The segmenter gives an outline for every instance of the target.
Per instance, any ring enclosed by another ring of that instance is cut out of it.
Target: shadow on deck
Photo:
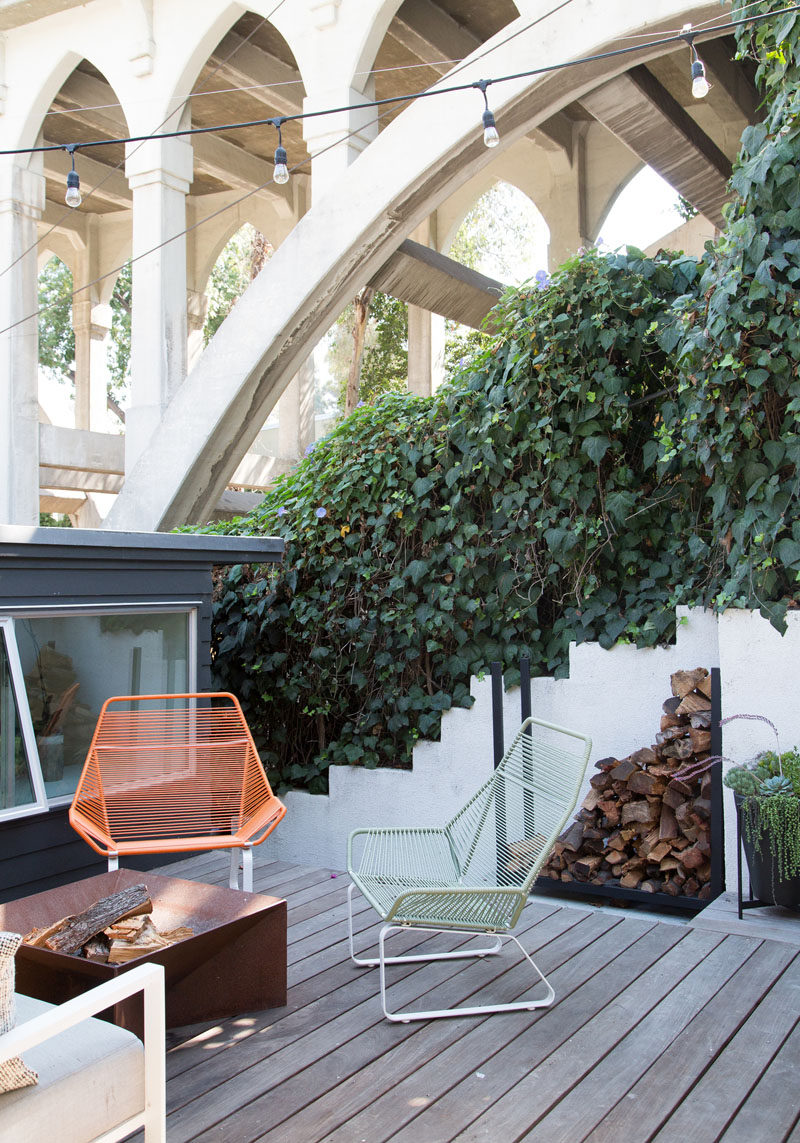
[[[168,1033],[168,1138],[171,1143],[248,1143],[252,1141],[366,1143],[437,1143],[452,1140],[643,1143],[647,1140],[739,1143],[800,1141],[796,1079],[800,1045],[800,951],[791,944],[605,910],[533,898],[516,932],[556,988],[555,1006],[534,1012],[394,1025],[382,1019],[376,971],[356,969],[349,960],[346,937],[346,874],[267,862],[256,863],[255,890],[287,898],[289,906],[289,1003],[286,1007]],[[495,958],[394,968],[389,1004],[439,1006],[462,1002],[488,984],[497,1000],[514,999],[530,987],[531,975],[510,950]],[[227,857],[211,854],[162,867],[169,876],[226,884]],[[375,914],[361,901],[356,923],[365,947],[377,933]],[[408,947],[423,936],[406,934]]]

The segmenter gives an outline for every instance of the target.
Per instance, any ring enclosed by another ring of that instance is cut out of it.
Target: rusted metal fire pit
[[[97,899],[133,885],[145,883],[153,902],[153,916],[160,928],[169,929],[184,925],[194,930],[194,936],[121,964],[103,964],[41,948],[22,945],[16,957],[16,986],[19,992],[53,1003],[60,1003],[147,960],[160,964],[165,968],[167,1027],[176,1027],[286,1005],[286,902],[278,898],[129,870],[121,870],[92,877],[5,904],[0,904],[0,930],[25,933],[90,907]],[[105,1018],[142,1036],[142,998],[134,997],[103,1013]]]

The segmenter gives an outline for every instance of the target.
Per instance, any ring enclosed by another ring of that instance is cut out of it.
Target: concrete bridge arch
[[[207,517],[236,465],[310,347],[320,337],[351,294],[381,266],[400,243],[445,198],[493,159],[478,131],[482,105],[478,93],[462,92],[415,103],[390,124],[300,221],[231,314],[184,385],[175,393],[150,441],[130,474],[107,523],[113,528],[164,529]],[[514,74],[565,56],[564,45],[575,58],[590,55],[642,33],[656,37],[690,19],[696,24],[719,16],[718,5],[664,0],[651,4],[644,22],[622,1],[603,6],[602,19],[591,0],[572,1],[544,15],[533,25],[523,16],[513,39],[508,28],[490,62],[493,74]],[[532,79],[519,79],[490,89],[505,147],[572,101],[625,71],[630,61],[620,57]],[[459,73],[463,82],[475,81],[487,72],[487,60],[480,58]],[[402,171],[398,171],[397,155],[406,156]]]

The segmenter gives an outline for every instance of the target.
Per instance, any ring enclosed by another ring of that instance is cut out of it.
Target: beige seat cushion
[[[0,1094],[0,1143],[85,1143],[141,1111],[144,1106],[144,1055],[142,1043],[131,1033],[101,1020],[91,1018],[24,1053],[26,1062],[39,1073],[39,1085]],[[16,993],[17,1025],[53,1006]]]
[[[4,931],[0,933],[0,1035],[14,1028],[15,1024],[14,988],[15,978],[15,955],[22,940],[21,934]],[[0,1062],[0,1092],[6,1092],[34,1084],[38,1081],[35,1071],[28,1067],[20,1057],[13,1057]]]

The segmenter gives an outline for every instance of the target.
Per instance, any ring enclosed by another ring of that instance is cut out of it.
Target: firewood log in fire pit
[[[82,913],[65,917],[43,929],[34,929],[23,938],[27,944],[106,963],[122,963],[162,948],[193,935],[193,930],[184,927],[166,932],[159,932],[148,916],[154,909],[146,886],[140,883],[98,900]]]

